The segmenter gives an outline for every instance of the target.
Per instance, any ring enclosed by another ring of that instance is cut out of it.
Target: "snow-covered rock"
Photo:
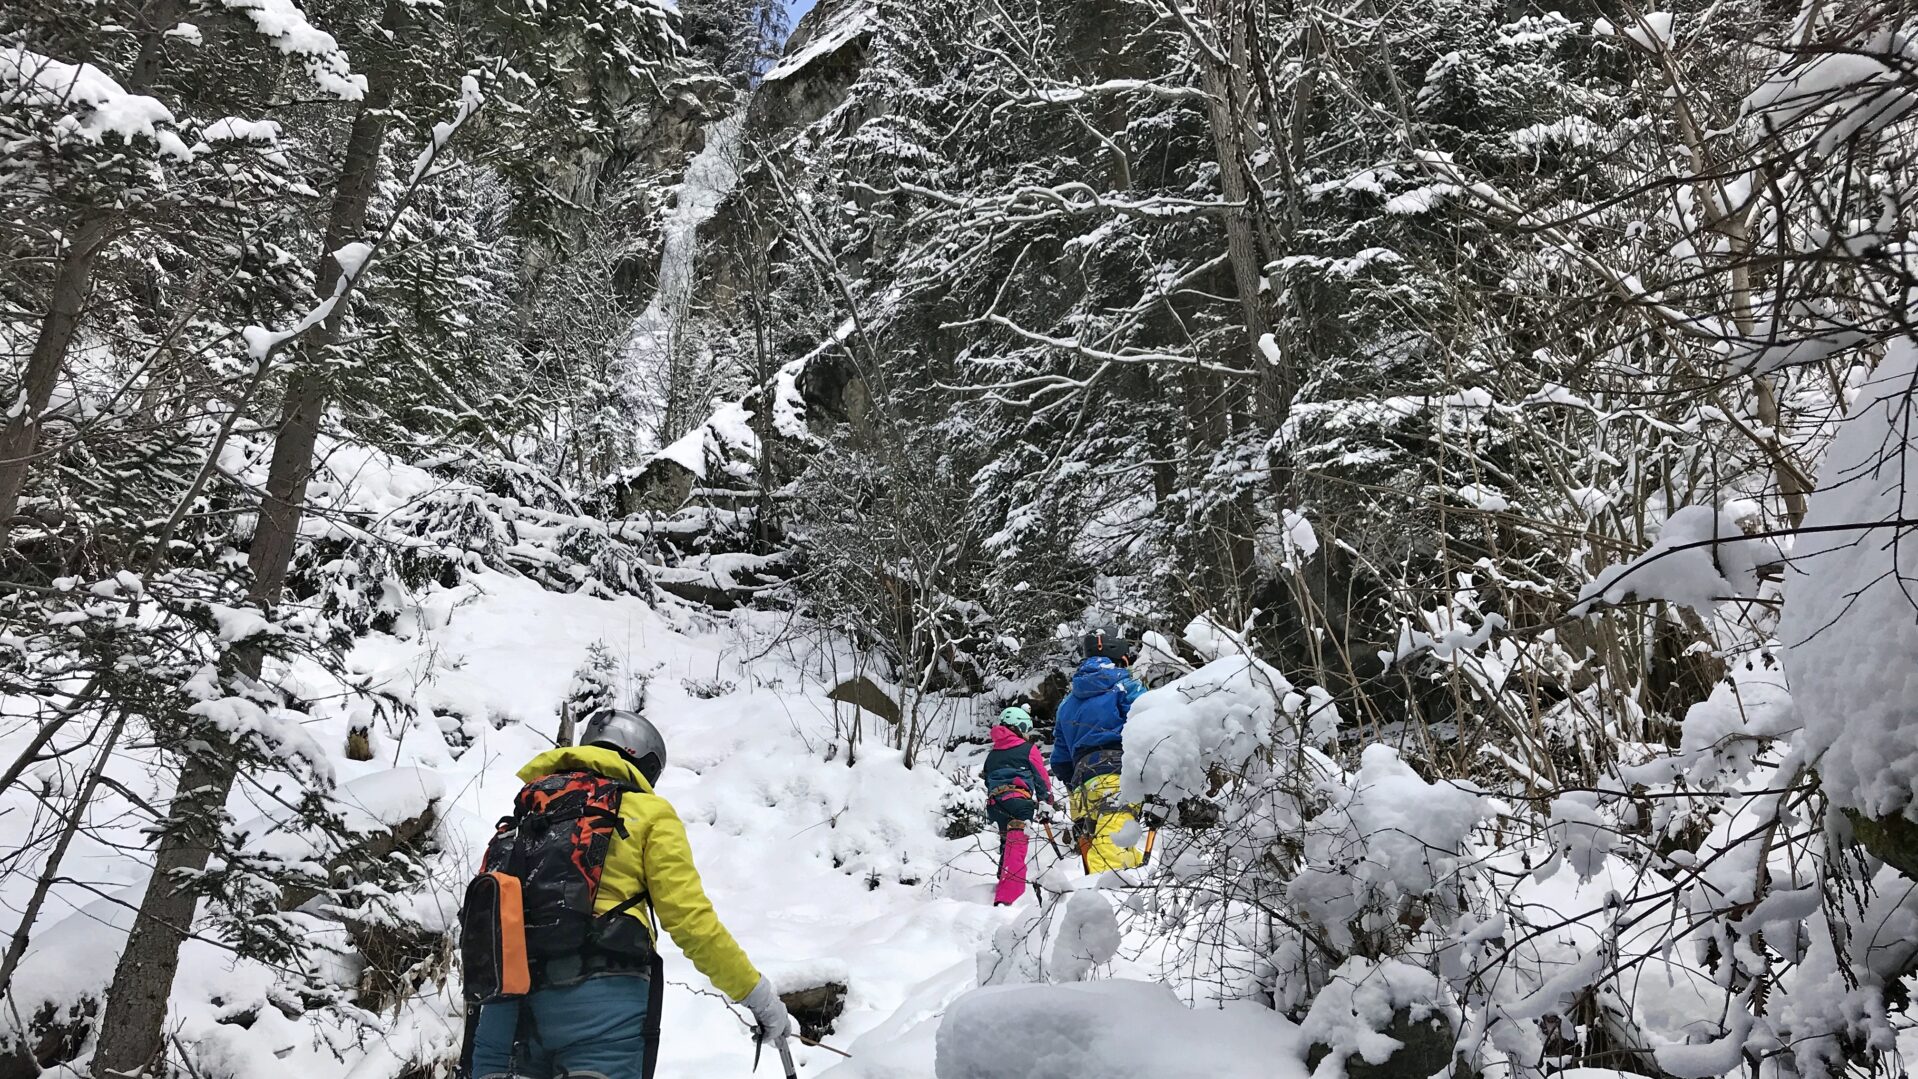
[[[1011,986],[981,988],[954,1001],[937,1031],[937,1079],[1058,1079],[1063,1076],[1097,1076],[1101,1079],[1212,1079],[1255,1072],[1269,1079],[1304,1079],[1298,1028],[1276,1013],[1255,1004],[1240,1001],[1221,1008],[1188,1009],[1167,985],[1124,979],[1073,985]]]
[[[1420,1077],[1437,1074],[1449,1067],[1457,1022],[1438,977],[1428,971],[1404,961],[1352,958],[1340,966],[1314,1000],[1299,1029],[1309,1046],[1314,1079],[1376,1079],[1383,1076]]]

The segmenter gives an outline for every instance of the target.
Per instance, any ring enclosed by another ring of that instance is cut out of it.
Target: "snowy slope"
[[[794,663],[771,657],[753,660],[754,644],[737,626],[683,613],[676,620],[637,600],[595,600],[541,590],[528,582],[501,577],[476,582],[427,652],[408,642],[376,639],[355,655],[375,677],[403,683],[431,671],[420,701],[494,717],[463,757],[453,761],[442,746],[422,750],[457,793],[454,827],[473,851],[519,783],[512,774],[525,759],[551,743],[555,706],[589,645],[603,641],[627,668],[649,674],[647,710],[666,732],[674,759],[659,787],[684,817],[703,875],[722,917],[758,965],[773,973],[845,969],[853,986],[841,1030],[846,1041],[890,1012],[904,989],[945,968],[966,961],[997,922],[978,877],[991,869],[974,842],[941,839],[945,804],[959,793],[930,766],[907,772],[894,752],[868,746],[853,767],[826,761],[834,706]],[[729,1010],[669,946],[666,1034],[659,1075],[692,1077],[744,1069],[751,1056],[742,1015]],[[729,681],[736,690],[702,700],[688,690]],[[838,1058],[806,1048],[822,1065]]]
[[[675,603],[554,591],[529,578],[480,566],[453,587],[432,586],[408,598],[392,632],[364,636],[345,659],[346,678],[414,707],[373,716],[328,673],[303,666],[268,673],[314,707],[301,732],[327,758],[336,806],[366,831],[440,807],[434,861],[419,894],[392,897],[403,920],[448,929],[483,841],[519,786],[515,770],[554,740],[559,705],[590,647],[600,643],[645,690],[646,709],[667,734],[673,759],[659,787],[684,817],[699,865],[721,916],[760,967],[796,985],[824,974],[850,983],[848,1006],[832,1040],[858,1052],[868,1032],[888,1043],[900,1008],[938,986],[932,1010],[971,986],[977,952],[1014,913],[990,907],[993,856],[982,837],[944,838],[951,807],[979,797],[956,786],[940,768],[969,774],[970,762],[934,751],[909,771],[871,718],[852,764],[832,733],[852,715],[823,696],[845,654],[820,645],[824,636],[793,636],[787,616],[741,612],[724,618]],[[279,1079],[287,1073],[379,1079],[452,1054],[459,1032],[455,988],[441,979],[385,1015],[304,1010],[280,972],[208,939],[188,941],[170,1019],[183,1051],[211,1073],[241,1079]],[[148,872],[132,799],[163,803],[170,783],[148,750],[119,753],[107,773],[124,791],[103,791],[66,862],[70,879],[55,886],[16,980],[23,1014],[0,1017],[0,1035],[41,1013],[60,1016],[107,985]],[[670,946],[662,1079],[745,1072],[752,1058],[743,1012],[728,1007]],[[323,477],[316,490],[360,509],[389,509],[450,488],[422,472],[363,454],[337,453],[340,481]],[[36,793],[60,789],[85,762],[91,728],[62,739],[72,761],[42,767],[0,803],[0,846],[28,860],[44,856],[50,826],[32,813]],[[293,861],[316,856],[276,823],[295,783],[286,777],[264,789],[241,783],[231,809],[267,849]],[[319,978],[353,988],[359,963],[335,921],[296,912],[290,915],[321,948]],[[13,873],[0,888],[8,931],[31,890],[32,873]],[[371,719],[372,761],[345,759],[348,729]],[[809,1069],[841,1063],[837,1055],[802,1048]],[[0,737],[0,753],[12,759],[30,728]],[[932,1074],[929,1038],[917,1068],[883,1074]]]
[[[759,966],[791,986],[842,979],[851,993],[832,1040],[853,1058],[801,1047],[804,1069],[834,1079],[1221,1075],[1248,1059],[1280,1079],[1304,1079],[1307,1041],[1374,1049],[1404,983],[1417,991],[1457,945],[1492,948],[1509,924],[1553,927],[1520,943],[1522,962],[1496,964],[1468,1035],[1489,1053],[1536,1056],[1535,1021],[1563,1010],[1611,952],[1660,960],[1621,979],[1642,1038],[1675,1058],[1712,1039],[1732,995],[1689,959],[1688,931],[1660,913],[1673,895],[1666,879],[1608,854],[1613,839],[1595,799],[1559,798],[1539,839],[1489,847],[1481,821],[1508,812],[1472,786],[1424,780],[1387,746],[1365,748],[1352,772],[1296,739],[1322,740],[1313,701],[1203,620],[1188,630],[1188,644],[1218,658],[1139,699],[1127,735],[1127,786],[1147,800],[1176,806],[1203,794],[1215,765],[1297,759],[1311,782],[1252,771],[1271,807],[1213,834],[1167,829],[1152,867],[1132,879],[1091,878],[1035,841],[1043,903],[990,907],[996,836],[945,837],[957,809],[978,813],[977,749],[935,737],[911,770],[870,716],[856,754],[837,739],[853,716],[824,695],[854,661],[845,644],[780,612],[710,612],[674,601],[593,587],[543,558],[577,521],[494,501],[493,511],[514,516],[516,540],[490,561],[465,548],[458,580],[399,597],[391,630],[361,637],[336,674],[303,664],[269,673],[309,710],[292,737],[313,748],[349,826],[367,833],[438,810],[424,882],[392,900],[394,924],[445,932],[493,822],[508,807],[522,762],[554,743],[559,705],[595,645],[609,652],[667,736],[673,757],[659,788],[678,808],[720,915]],[[374,1012],[312,1007],[287,973],[205,938],[187,943],[169,1020],[179,1051],[210,1077],[393,1079],[454,1055],[461,1025],[455,978],[431,970],[420,991]],[[111,761],[112,788],[95,799],[16,978],[18,1014],[0,1015],[0,1035],[47,1016],[68,1016],[106,986],[147,875],[137,804],[165,802],[169,779],[138,746]],[[484,503],[477,488],[338,447],[316,496],[354,511],[315,517],[315,536],[388,528],[387,542],[447,543],[449,536],[400,528],[414,509]],[[1358,1000],[1374,967],[1306,962],[1249,902],[1277,897],[1336,950],[1351,950],[1353,933],[1415,899],[1448,926],[1387,967],[1394,993],[1344,1010],[1307,999],[1330,976]],[[667,942],[669,994],[659,1076],[676,1079],[743,1073],[752,1060],[745,1016],[707,987]],[[52,834],[35,805],[84,770],[96,729],[84,724],[56,746],[67,754],[0,798],[0,845],[31,868]],[[238,787],[231,808],[259,851],[293,863],[324,860],[312,839],[282,827],[295,779]],[[308,907],[287,916],[315,944],[313,979],[352,990],[361,983],[360,948],[326,912]],[[1284,834],[1300,841],[1299,862],[1265,893],[1234,844],[1266,851]],[[1725,707],[1702,707],[1687,721],[1686,746],[1716,746],[1726,730]],[[1757,899],[1740,860],[1707,871],[1712,894]],[[1755,802],[1714,822],[1708,850],[1755,832]],[[1805,918],[1788,863],[1766,917]],[[0,909],[21,911],[35,874],[0,876]],[[371,725],[371,760],[346,759],[348,730]],[[407,707],[372,713],[338,679]],[[1267,993],[1292,1015],[1313,1004],[1301,1027],[1258,1002]],[[16,753],[25,731],[0,735],[0,757]],[[1527,881],[1494,898],[1488,881]],[[1615,937],[1621,910],[1639,927]],[[1793,1005],[1808,1010],[1823,997],[1806,991]],[[1742,722],[1777,726],[1749,709]],[[1755,769],[1748,752],[1730,773]]]

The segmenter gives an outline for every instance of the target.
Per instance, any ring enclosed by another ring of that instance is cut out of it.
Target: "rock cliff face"
[[[644,130],[633,132],[629,138],[629,150],[645,168],[656,170],[680,169],[691,155],[704,148],[704,127],[738,107],[738,96],[725,79],[713,74],[700,74],[682,78],[666,87],[666,102]]]
[[[804,127],[827,116],[845,101],[851,86],[864,69],[880,19],[873,0],[823,0],[804,17],[790,39],[782,61],[770,69],[752,95],[748,108],[749,129],[774,135]]]
[[[870,403],[869,392],[836,341],[803,355],[782,358],[776,377],[751,388],[696,429],[621,478],[607,494],[622,514],[674,517],[673,534],[711,551],[720,517],[736,525],[739,510],[756,496],[741,477],[763,465],[785,474],[822,433],[841,423],[860,423]],[[693,293],[699,298],[699,319],[716,327],[738,323],[742,253],[777,258],[779,223],[755,211],[776,201],[776,170],[793,165],[793,143],[810,127],[827,120],[856,128],[861,118],[836,115],[866,66],[880,21],[873,0],[823,0],[803,18],[789,41],[784,56],[737,107],[746,110],[746,125],[738,184],[697,232]],[[700,139],[660,121],[661,143],[692,149]],[[697,107],[707,98],[694,94],[683,113],[685,124],[700,125],[712,118]]]

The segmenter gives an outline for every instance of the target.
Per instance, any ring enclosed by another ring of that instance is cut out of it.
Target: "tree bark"
[[[197,903],[175,885],[175,876],[203,871],[218,840],[220,819],[236,778],[233,768],[216,757],[202,754],[187,757],[156,855],[155,869],[109,990],[93,1066],[94,1079],[112,1079],[139,1074],[161,1055],[168,1000]],[[311,367],[293,376],[287,389],[249,561],[253,576],[247,600],[264,611],[276,605],[294,554],[321,420],[330,399],[331,385]],[[333,296],[343,274],[332,253],[362,234],[377,175],[390,91],[377,86],[369,90],[356,112],[320,258],[318,296]],[[317,359],[339,339],[346,312],[342,302],[303,343],[310,357]],[[260,677],[264,658],[258,650],[243,647],[237,656],[240,674],[253,679]]]
[[[103,212],[80,227],[60,264],[52,286],[49,304],[27,364],[21,388],[22,401],[8,403],[18,409],[0,433],[0,543],[8,536],[38,441],[40,427],[79,324],[90,286],[92,268],[99,250],[107,240],[113,215]]]

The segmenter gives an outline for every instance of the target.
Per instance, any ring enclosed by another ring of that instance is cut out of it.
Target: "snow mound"
[[[976,965],[977,985],[984,986],[1083,981],[1118,955],[1124,938],[1115,911],[1105,894],[1095,888],[1071,892],[1063,902],[1048,904],[998,927],[989,946],[978,953]]]
[[[1052,954],[1052,972],[1055,979],[1061,981],[1083,981],[1095,967],[1111,961],[1118,954],[1122,941],[1120,927],[1112,906],[1102,892],[1089,889],[1075,892],[1066,900]]]
[[[1477,792],[1453,783],[1427,783],[1388,746],[1374,743],[1363,751],[1360,770],[1347,781],[1329,777],[1319,784],[1331,805],[1311,821],[1306,838],[1306,863],[1286,889],[1288,897],[1321,924],[1336,947],[1351,947],[1362,918],[1384,917],[1402,900],[1433,896],[1441,884],[1459,873],[1467,838],[1480,822],[1495,812],[1497,805]]]
[[[1102,1079],[1208,1079],[1247,1074],[1248,1066],[1270,1079],[1304,1079],[1298,1028],[1277,1014],[1256,1004],[1237,1002],[1216,1010],[1188,1009],[1165,984],[1123,980],[1060,986],[1007,986],[978,989],[953,1002],[937,1032],[936,1079],[1057,1079],[1062,1076],[1098,1076]]]
[[[1766,741],[1783,737],[1797,730],[1797,712],[1782,669],[1748,658],[1734,664],[1725,679],[1715,684],[1707,699],[1691,706],[1684,717],[1678,761],[1687,768],[1687,779],[1700,786],[1739,779],[1753,767],[1757,751]]]
[[[1569,792],[1552,800],[1549,807],[1551,832],[1555,841],[1557,856],[1566,858],[1581,881],[1591,880],[1601,871],[1614,846],[1617,829],[1601,810],[1599,796],[1593,792]]]
[[[1236,768],[1273,744],[1280,704],[1292,691],[1292,685],[1275,669],[1248,655],[1226,655],[1135,700],[1124,733],[1122,797],[1125,801],[1174,807],[1187,798],[1203,796],[1211,787],[1207,772],[1214,764]]]
[[[1918,465],[1918,442],[1911,437],[1914,377],[1918,377],[1918,345],[1901,338],[1890,349],[1842,424],[1826,458],[1791,565],[1779,635],[1786,645],[1794,698],[1817,705],[1803,708],[1806,750],[1817,757],[1823,785],[1836,804],[1877,816],[1908,809],[1918,788],[1918,579],[1918,534],[1887,522],[1918,518],[1918,493],[1906,485]]]
[[[1385,1032],[1401,1010],[1415,1023],[1448,1011],[1437,976],[1402,960],[1376,961],[1354,957],[1340,966],[1314,1000],[1299,1029],[1307,1044],[1326,1046],[1329,1051],[1314,1071],[1314,1079],[1344,1079],[1347,1059],[1355,1054],[1371,1065],[1385,1064],[1404,1043]]]

